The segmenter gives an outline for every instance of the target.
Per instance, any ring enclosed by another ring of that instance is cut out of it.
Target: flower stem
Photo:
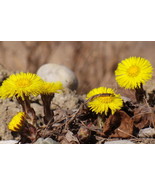
[[[144,89],[143,90],[143,86],[141,82],[140,88],[136,88],[135,91],[135,96],[138,104],[139,103],[143,103],[144,102],[144,98],[146,98],[146,93]]]
[[[36,116],[35,110],[30,106],[30,102],[28,97],[26,96],[24,96],[24,100],[23,101],[21,97],[16,98],[18,102],[20,104],[21,104],[23,110],[26,114],[28,116],[28,120],[29,119],[31,124],[34,125],[36,124],[37,117]]]
[[[53,100],[54,94],[54,93],[49,95],[43,94],[41,94],[41,98],[43,103],[44,117],[44,123],[47,124],[50,122],[53,122],[54,120],[54,115],[53,110],[50,109],[52,98]]]

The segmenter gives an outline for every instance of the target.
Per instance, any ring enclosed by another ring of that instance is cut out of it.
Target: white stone
[[[107,141],[103,144],[134,144],[132,141],[128,140],[116,140],[112,141]]]
[[[155,129],[153,128],[152,128],[148,127],[150,128],[145,128],[140,130],[138,136],[138,137],[142,138],[145,137],[149,137],[147,138],[151,137],[155,137]]]
[[[0,144],[17,144],[19,142],[16,140],[2,140],[1,142],[0,140]]]
[[[44,138],[40,138],[33,144],[60,144],[54,140],[50,138],[42,139]]]
[[[38,75],[44,80],[48,82],[52,82],[61,81],[64,87],[66,87],[72,90],[76,90],[78,86],[78,81],[73,71],[66,67],[66,66],[58,64],[50,63],[42,65],[39,69],[38,68],[37,75]]]

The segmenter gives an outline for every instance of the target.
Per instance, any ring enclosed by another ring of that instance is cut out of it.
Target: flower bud
[[[88,140],[91,134],[91,131],[85,127],[81,126],[77,134],[78,138],[80,141],[84,141]]]

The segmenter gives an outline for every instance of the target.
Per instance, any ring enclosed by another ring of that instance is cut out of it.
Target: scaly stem
[[[30,102],[28,97],[26,96],[24,96],[24,100],[23,101],[21,97],[16,98],[18,102],[20,104],[21,104],[23,110],[27,115],[28,119],[29,119],[31,124],[34,125],[36,124],[36,120],[37,120],[36,114],[34,110],[30,105]]]
[[[138,104],[139,103],[143,103],[143,102],[146,97],[146,93],[144,89],[143,90],[143,86],[141,82],[140,88],[136,88],[135,91],[135,96]]]
[[[54,94],[54,93],[49,95],[43,94],[41,94],[41,98],[43,103],[44,117],[44,123],[47,124],[50,122],[53,122],[54,120],[54,115],[53,110],[50,109],[52,98],[53,100]]]

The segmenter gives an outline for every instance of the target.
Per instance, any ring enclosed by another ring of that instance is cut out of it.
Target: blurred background
[[[152,64],[155,68],[155,42],[139,41],[8,41],[0,41],[0,62],[7,70],[12,71],[16,71],[31,72],[36,73],[36,72],[40,66],[46,63],[53,63],[62,64],[66,66],[75,72],[79,82],[78,93],[86,93],[93,88],[101,86],[111,87],[116,85],[114,77],[114,72],[117,67],[117,64],[123,59],[127,58],[131,56],[139,56],[148,59]]]

